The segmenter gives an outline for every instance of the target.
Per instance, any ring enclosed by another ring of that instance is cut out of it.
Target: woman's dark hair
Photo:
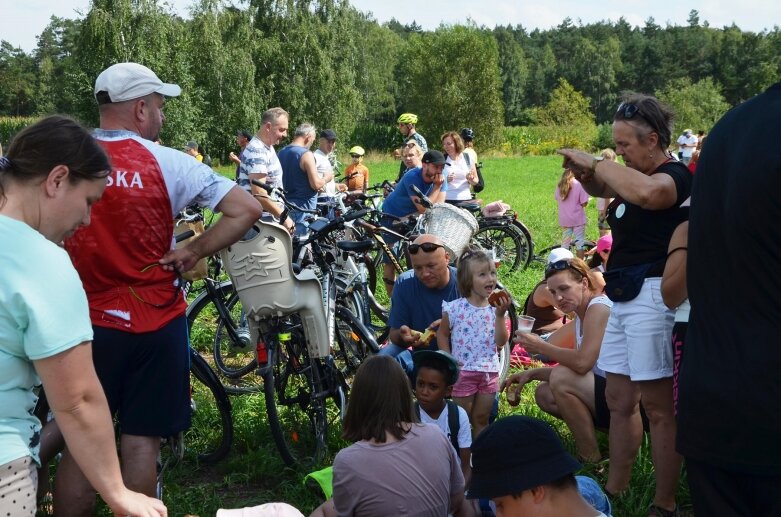
[[[653,96],[630,92],[622,95],[622,102],[619,106],[614,116],[613,121],[626,121],[635,126],[639,125],[649,130],[656,132],[659,138],[659,145],[663,150],[667,150],[671,143],[672,130],[675,114],[671,108]],[[645,136],[638,131],[638,138]]]
[[[72,184],[84,180],[94,180],[104,178],[109,174],[111,166],[107,155],[88,130],[72,119],[64,116],[54,115],[44,118],[19,132],[12,141],[4,158],[0,158],[0,200],[5,198],[4,188],[7,181],[26,182],[42,180],[58,165],[66,165],[70,171],[69,177]]]
[[[353,442],[372,439],[383,444],[386,439],[386,431],[390,433],[397,439],[402,439],[408,431],[403,424],[417,421],[413,407],[413,397],[407,375],[395,359],[388,356],[375,355],[368,358],[360,365],[354,379],[343,425],[343,438]]]

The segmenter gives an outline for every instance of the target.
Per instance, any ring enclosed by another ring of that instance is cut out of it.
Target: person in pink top
[[[570,169],[564,169],[554,195],[558,205],[559,224],[562,228],[562,248],[568,249],[574,244],[578,257],[583,259],[584,253],[585,231],[586,219],[585,208],[589,200],[589,196],[576,179]]]

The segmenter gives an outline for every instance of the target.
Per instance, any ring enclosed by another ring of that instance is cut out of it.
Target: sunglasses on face
[[[417,244],[417,243],[410,244],[408,248],[410,254],[415,255],[421,249],[427,253],[435,252],[434,251],[439,248],[444,248],[444,246],[440,244],[426,242],[426,243]]]
[[[349,155],[353,158],[360,158],[361,156],[362,155],[354,154]]]

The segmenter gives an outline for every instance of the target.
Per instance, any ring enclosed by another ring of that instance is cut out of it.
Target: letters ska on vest
[[[131,173],[127,171],[117,170],[112,170],[107,179],[107,187],[112,187],[112,186],[128,188],[136,188],[143,189],[144,187],[142,182],[140,172],[135,172]]]

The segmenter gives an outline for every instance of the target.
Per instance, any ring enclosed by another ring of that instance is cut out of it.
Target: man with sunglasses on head
[[[428,329],[436,330],[442,315],[442,302],[456,300],[459,296],[456,280],[456,268],[449,266],[449,256],[440,239],[434,235],[422,234],[408,247],[412,268],[401,275],[396,282],[391,299],[391,308],[388,323],[390,327],[389,342],[379,353],[396,357],[404,369],[411,375],[413,368],[412,357],[408,347],[414,350],[438,350],[435,338],[427,343],[421,340],[420,332],[424,332]]]
[[[409,170],[401,179],[383,203],[383,212],[394,217],[382,217],[381,225],[392,230],[394,221],[413,214],[421,214],[425,212],[425,207],[419,203],[418,195],[413,191],[412,186],[417,187],[432,203],[444,203],[448,186],[443,170],[446,162],[444,155],[440,151],[433,150],[427,152],[423,155],[421,167]],[[392,264],[386,259],[383,270],[383,280],[389,295],[394,291],[395,271]],[[400,240],[387,233],[384,237],[388,244],[394,244]]]

